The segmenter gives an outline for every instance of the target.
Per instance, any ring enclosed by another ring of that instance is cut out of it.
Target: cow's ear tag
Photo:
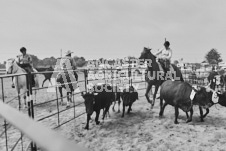
[[[217,94],[217,92],[213,92],[212,96],[212,100],[214,103],[218,103],[219,97]]]
[[[196,92],[192,89],[190,96],[190,99],[193,100],[195,96]]]
[[[98,93],[94,93],[94,95],[98,95]]]

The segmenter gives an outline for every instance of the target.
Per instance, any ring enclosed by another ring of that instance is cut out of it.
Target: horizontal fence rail
[[[75,145],[64,139],[56,134],[56,133],[37,122],[13,108],[8,105],[4,104],[1,100],[0,102],[0,115],[6,119],[7,121],[18,129],[32,140],[38,144],[41,148],[47,151],[86,151],[87,149],[80,147],[82,146]]]

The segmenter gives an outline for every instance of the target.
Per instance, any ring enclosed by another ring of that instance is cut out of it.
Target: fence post
[[[57,105],[57,111],[58,115],[57,113],[58,119],[58,127],[60,124],[60,120],[59,111],[60,113],[59,107],[59,103],[58,92],[57,88],[58,88],[56,85],[55,89],[56,93]]]
[[[8,151],[8,141],[7,137],[8,139],[7,134],[7,124],[5,119],[4,118],[4,123],[5,133],[6,143],[5,141],[6,145],[6,151]],[[1,85],[2,89],[2,96],[3,104],[5,102],[4,99],[5,99],[4,94],[4,89],[3,82],[3,78],[1,78],[1,82],[2,86]]]
[[[88,70],[85,69],[84,71],[84,75],[85,87],[86,93],[87,91],[88,77],[87,79],[88,75]]]
[[[28,108],[28,112],[29,118],[30,116],[33,120],[34,118],[34,109],[32,95],[32,77],[30,71],[27,75],[26,73],[27,89],[27,98],[28,96],[27,100],[30,100],[27,102]],[[33,143],[35,142],[31,142],[31,151],[37,151],[37,148],[35,144]]]

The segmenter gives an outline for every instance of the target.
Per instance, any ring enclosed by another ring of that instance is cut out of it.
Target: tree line
[[[60,59],[58,58],[52,57],[48,58],[40,59],[36,56],[35,55],[31,55],[32,59],[33,65],[35,68],[40,67],[47,67],[47,68],[51,66],[54,67],[56,65],[57,59]],[[82,57],[74,56],[73,58],[76,63],[77,67],[83,67],[87,62],[84,57]],[[0,68],[5,68],[5,63],[1,64],[0,62]]]
[[[48,58],[40,59],[36,56],[35,55],[31,55],[33,62],[34,67],[46,67],[55,66],[56,62],[57,62],[57,58],[53,57]],[[221,54],[218,52],[216,48],[212,48],[205,56],[203,63],[205,62],[210,64],[211,65],[218,65],[218,63],[222,62]],[[78,67],[82,67],[87,64],[87,62],[84,57],[82,57],[74,56],[73,58],[76,63]],[[101,58],[97,60],[92,60],[95,61],[104,62],[108,59]],[[115,63],[116,60],[112,59],[114,60],[108,60],[108,62],[110,65]],[[5,68],[5,65],[0,63],[0,68]],[[128,59],[135,59],[135,57],[129,56]],[[173,62],[172,63],[176,64],[180,63],[176,60]],[[200,65],[199,63],[195,63],[195,64],[198,68]],[[120,59],[120,61],[121,63],[123,59]]]

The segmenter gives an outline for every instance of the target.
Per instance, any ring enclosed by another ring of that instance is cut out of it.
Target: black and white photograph
[[[81,0],[19,0],[0,0],[0,137],[0,151],[226,151],[226,11],[226,0],[220,0]]]

